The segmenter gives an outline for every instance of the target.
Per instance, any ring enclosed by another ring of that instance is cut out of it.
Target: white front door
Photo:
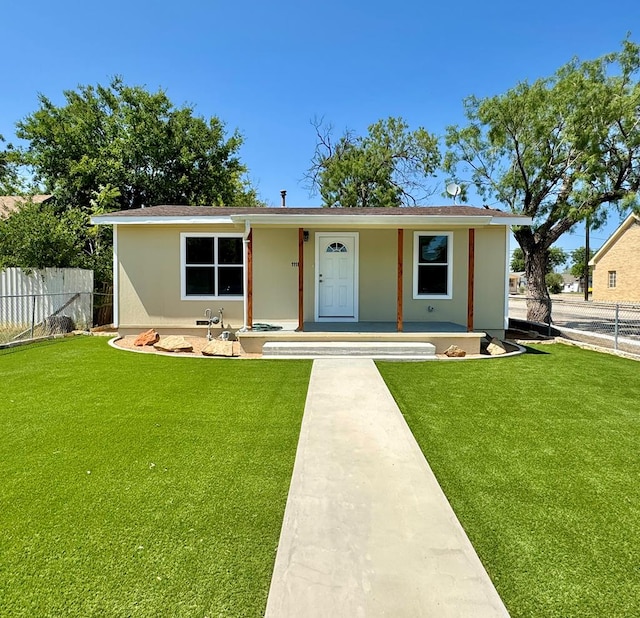
[[[333,233],[316,233],[316,321],[357,321],[357,300],[358,234],[354,233],[337,234]]]

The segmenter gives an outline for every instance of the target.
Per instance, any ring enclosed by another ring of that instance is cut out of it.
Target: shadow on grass
[[[526,349],[526,354],[539,355],[547,355],[550,353],[542,349],[536,348],[531,347],[527,345],[519,344]]]

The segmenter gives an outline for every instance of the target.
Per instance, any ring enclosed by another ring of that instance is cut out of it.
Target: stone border
[[[554,338],[554,342],[583,349],[607,354],[636,361],[640,361],[640,355],[634,354],[620,350],[616,350],[580,341],[558,336]]]
[[[69,332],[71,333],[61,333],[37,337],[29,339],[9,342],[4,343],[0,343],[0,350],[5,349],[9,349],[35,343],[57,339],[67,338],[86,333]]]
[[[235,356],[209,356],[192,352],[170,352],[156,349],[152,346],[142,346],[139,348],[134,348],[118,346],[117,342],[125,338],[118,335],[118,336],[109,339],[108,344],[113,348],[120,351],[163,356],[202,359],[227,359],[258,358],[253,356],[239,354]]]
[[[480,354],[474,355],[468,355],[464,357],[448,357],[443,354],[427,358],[375,358],[374,360],[398,362],[454,361],[464,361],[490,359],[497,359],[517,356],[526,353],[526,349],[518,343],[511,340],[503,341],[507,345],[516,349],[499,355]],[[170,352],[158,350],[150,346],[146,346],[147,350],[118,346],[117,342],[125,338],[118,335],[109,340],[109,345],[116,350],[141,354],[151,354],[174,357],[195,358],[214,358],[221,359],[225,358],[240,359],[256,359],[263,360],[261,355],[240,354],[232,357],[222,356],[207,356],[190,352]],[[313,360],[309,357],[283,357],[280,359],[263,359],[265,360]]]

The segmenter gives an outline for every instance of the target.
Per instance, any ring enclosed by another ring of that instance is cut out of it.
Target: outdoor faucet
[[[211,333],[211,325],[219,323],[221,320],[222,314],[222,310],[220,310],[220,318],[216,316],[212,317],[210,308],[206,308],[204,315],[208,322],[207,327],[207,340],[210,341],[214,338]]]

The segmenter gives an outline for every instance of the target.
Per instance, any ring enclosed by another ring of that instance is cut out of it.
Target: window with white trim
[[[616,287],[617,279],[617,271],[608,271],[608,287],[610,288],[614,288]]]
[[[244,276],[243,243],[242,235],[233,234],[190,233],[181,233],[181,296],[183,300],[194,300],[220,298],[242,297]]]
[[[413,298],[442,299],[452,299],[452,270],[453,232],[414,232]]]

